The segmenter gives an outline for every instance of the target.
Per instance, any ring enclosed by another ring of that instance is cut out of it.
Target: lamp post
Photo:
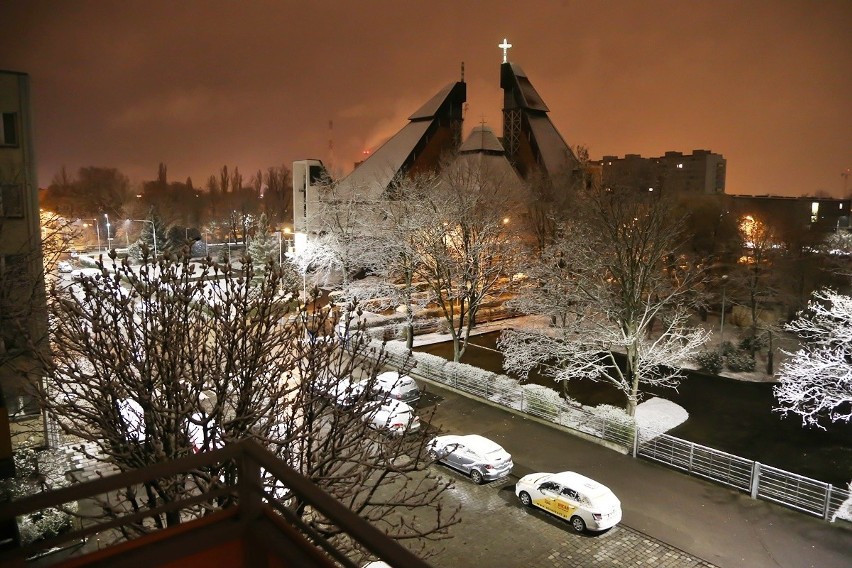
[[[108,251],[111,250],[110,224],[108,214],[104,214],[106,221],[106,230],[107,236],[106,236],[108,243],[108,248],[107,246]]]
[[[720,330],[720,352],[723,348],[724,340],[724,322],[725,316],[726,284],[728,279],[728,275],[722,275],[721,279],[722,281],[722,300],[721,307]]]
[[[93,217],[92,221],[93,220],[96,231],[98,247],[98,252],[100,255],[101,249],[101,244],[99,230],[99,224],[97,219]]]
[[[153,242],[154,247],[155,263],[158,256],[157,246],[156,231],[156,227],[153,221],[148,219],[129,219],[129,221],[141,222],[146,223],[151,223],[152,226]]]

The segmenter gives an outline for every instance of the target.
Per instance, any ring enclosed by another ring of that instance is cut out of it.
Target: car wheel
[[[586,525],[584,521],[581,517],[577,516],[573,516],[570,520],[571,526],[576,532],[581,533],[586,530]]]
[[[482,473],[475,469],[471,469],[470,474],[469,474],[472,481],[477,484],[481,484],[485,481],[484,480]]]
[[[523,491],[519,494],[519,498],[521,502],[524,506],[528,507],[532,505],[532,501],[530,496],[527,492]]]
[[[429,461],[433,462],[437,462],[438,457],[435,451],[431,450],[428,453],[428,457]]]

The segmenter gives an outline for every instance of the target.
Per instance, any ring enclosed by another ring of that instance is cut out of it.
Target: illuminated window
[[[683,168],[683,164],[682,163],[678,163],[677,166],[678,169],[682,169]]]
[[[812,202],[811,209],[811,223],[815,223],[818,221],[819,213],[819,203],[817,202]]]

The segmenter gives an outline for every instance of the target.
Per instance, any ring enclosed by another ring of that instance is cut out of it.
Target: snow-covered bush
[[[523,390],[523,411],[533,415],[554,421],[558,421],[561,407],[563,403],[559,393],[552,389],[540,385],[532,384],[526,384],[522,386]]]
[[[698,365],[700,370],[713,374],[717,374],[723,369],[723,356],[717,351],[706,350],[698,353],[694,356],[693,361]]]
[[[5,481],[3,489],[11,495],[13,499],[35,494],[45,490],[58,488],[66,484],[64,473],[68,469],[67,458],[63,452],[51,450],[37,452],[30,448],[23,448],[16,451],[14,455],[16,477]],[[71,527],[73,516],[77,509],[77,502],[70,502],[59,508],[52,507],[39,510],[19,517],[18,523],[22,544],[28,544],[60,534]]]
[[[499,374],[494,374],[489,381],[491,381],[488,398],[496,402],[503,404],[512,408],[520,409],[520,405],[522,388],[518,380],[508,376]]]
[[[737,352],[737,349],[731,341],[723,341],[720,348],[722,355],[726,357],[733,354]]]
[[[388,341],[385,346],[385,352],[388,358],[388,362],[392,364],[400,367],[408,364],[411,359],[413,358],[405,343],[394,341]]]
[[[740,351],[729,354],[725,358],[725,364],[730,371],[737,372],[749,372],[754,371],[756,363],[751,354],[745,351]]]
[[[852,481],[848,485],[849,497],[841,503],[841,504],[831,517],[831,522],[834,522],[839,519],[852,522]]]
[[[752,351],[758,351],[765,348],[767,345],[767,340],[766,336],[760,335],[748,335],[743,337],[739,344],[739,348],[750,352]]]
[[[443,368],[447,364],[447,360],[442,357],[427,353],[415,352],[414,356],[417,363],[417,368],[420,373],[439,380],[444,380]]]
[[[486,396],[489,394],[489,389],[492,378],[495,374],[491,372],[467,364],[452,362],[447,362],[444,368],[445,376],[454,378],[456,386],[477,395]]]
[[[613,439],[617,441],[625,441],[632,440],[635,426],[634,421],[627,413],[625,409],[607,404],[601,404],[591,409],[591,412],[602,420],[600,435],[608,439]]]

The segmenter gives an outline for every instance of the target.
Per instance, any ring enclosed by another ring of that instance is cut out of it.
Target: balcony
[[[86,516],[69,532],[27,546],[0,551],[0,565],[7,567],[31,565],[73,567],[113,566],[132,567],[200,566],[272,567],[358,567],[355,562],[289,507],[294,499],[308,506],[313,516],[340,533],[337,538],[352,542],[393,567],[429,568],[426,563],[327,494],[253,441],[246,440],[221,449],[28,497],[0,505],[0,523],[5,523],[21,515],[73,502],[106,502],[107,497],[148,482],[167,480],[184,473],[202,471],[230,471],[233,483],[212,483],[207,490],[188,491],[180,498],[152,509],[123,508],[108,515]],[[184,522],[157,530],[151,522],[154,516],[179,515]],[[286,503],[274,496],[283,486],[289,489]],[[65,547],[63,552],[41,556],[45,551]],[[94,543],[115,542],[101,547]]]

